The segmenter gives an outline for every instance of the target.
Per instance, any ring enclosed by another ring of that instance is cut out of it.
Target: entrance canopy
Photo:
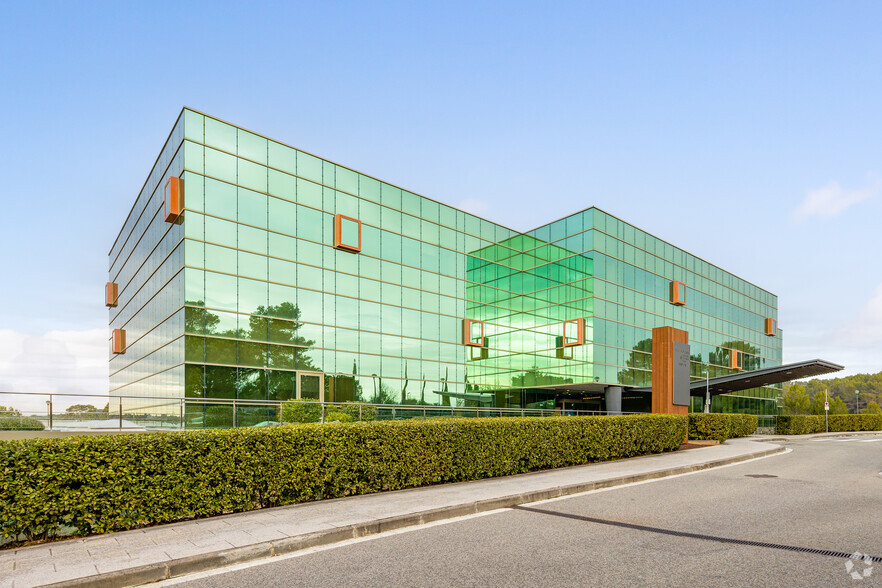
[[[703,379],[690,381],[690,395],[695,396],[703,396],[707,388],[712,395],[723,394],[758,387],[841,371],[844,366],[823,360],[816,359],[773,367],[736,373],[712,378],[708,381]],[[638,388],[629,388],[630,391],[643,392],[652,392],[652,387],[642,387]]]

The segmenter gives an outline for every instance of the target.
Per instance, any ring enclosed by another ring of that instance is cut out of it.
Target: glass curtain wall
[[[762,321],[777,317],[777,297],[599,210],[589,209],[523,234],[186,108],[175,126],[110,253],[110,280],[120,284],[119,306],[111,309],[111,327],[127,329],[126,354],[111,354],[111,393],[139,396],[208,397],[272,400],[303,399],[453,406],[555,407],[555,390],[574,384],[644,386],[651,385],[651,328],[668,324],[689,332],[695,378],[727,374],[731,352],[742,351],[745,370],[781,363],[781,333],[766,337]],[[778,388],[762,388],[716,399],[715,409],[773,414]],[[183,178],[185,210],[181,224],[164,222],[163,184],[170,175]],[[672,280],[682,281],[688,289],[686,306],[672,306],[667,291]],[[358,240],[359,247],[341,248],[334,237],[338,214],[345,218],[345,241]]]

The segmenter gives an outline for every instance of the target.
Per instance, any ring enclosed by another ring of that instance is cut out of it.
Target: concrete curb
[[[710,469],[785,452],[786,448],[777,446],[772,448],[747,454],[691,465],[673,467],[645,473],[626,475],[599,481],[581,483],[551,488],[396,516],[283,539],[262,542],[250,545],[104,573],[46,585],[51,588],[86,586],[101,588],[120,588],[140,585],[227,566],[281,555],[402,528],[565,496]]]

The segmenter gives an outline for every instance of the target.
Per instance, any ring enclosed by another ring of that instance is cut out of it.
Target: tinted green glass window
[[[238,193],[238,218],[239,222],[263,228],[267,228],[267,196],[263,194],[239,188]]]
[[[204,122],[205,142],[206,144],[231,153],[236,153],[237,149],[237,129],[234,127],[211,118],[205,117]]]
[[[226,219],[233,220],[237,219],[237,190],[234,185],[209,178],[205,179],[205,213]]]
[[[267,140],[254,134],[238,128],[238,155],[264,165],[267,163]]]
[[[235,183],[237,172],[236,157],[210,148],[206,148],[204,157],[205,165],[205,174],[214,178],[230,183]]]

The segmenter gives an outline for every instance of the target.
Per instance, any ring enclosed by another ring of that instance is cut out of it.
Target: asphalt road
[[[786,442],[793,452],[743,464],[665,480],[528,505],[491,514],[371,538],[313,552],[174,582],[192,588],[255,586],[593,586],[882,586],[882,559],[875,564],[871,576],[864,578],[865,562],[853,563],[851,570],[863,576],[857,581],[849,575],[844,557],[787,550],[776,546],[801,547],[845,553],[860,552],[882,557],[882,436]],[[731,540],[762,542],[758,545],[732,544]]]

